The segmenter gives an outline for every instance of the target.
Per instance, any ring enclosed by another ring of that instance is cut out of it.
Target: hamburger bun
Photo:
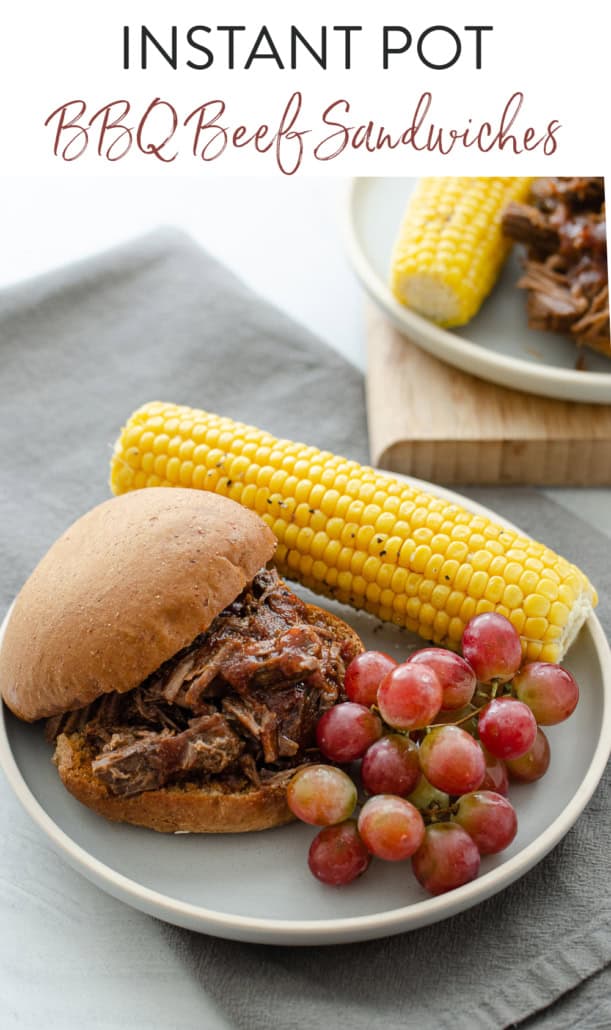
[[[8,707],[20,718],[29,721],[80,708],[112,690],[121,693],[134,689],[162,664],[191,643],[241,591],[273,556],[277,540],[258,516],[227,498],[208,492],[175,488],[151,488],[128,493],[104,502],[77,520],[52,546],[19,592],[7,626],[0,656],[0,691]]]
[[[192,644],[237,597],[274,555],[277,540],[259,517],[231,500],[208,492],[182,489],[152,488],[128,493],[104,502],[76,521],[50,549],[20,591],[10,616],[0,654],[0,693],[13,713],[26,722],[81,709],[105,694],[133,691],[162,666]],[[257,786],[249,784],[238,790],[221,782],[183,781],[129,796],[116,796],[92,771],[93,750],[85,732],[65,732],[58,735],[54,759],[62,782],[75,798],[103,817],[165,832],[240,832],[270,828],[293,820],[286,802],[286,785],[300,762]],[[355,631],[339,618],[313,605],[307,605],[307,621],[332,632],[334,639],[356,654],[364,649]]]

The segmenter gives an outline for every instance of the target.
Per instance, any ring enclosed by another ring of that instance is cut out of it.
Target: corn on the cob
[[[440,644],[457,647],[466,623],[477,613],[494,610],[508,617],[522,637],[524,653],[530,659],[559,661],[596,599],[595,591],[581,571],[539,543],[373,469],[303,444],[280,440],[263,431],[199,410],[158,402],[145,405],[132,415],[116,443],[111,470],[111,488],[116,494],[149,486],[180,486],[211,490],[234,499],[262,516],[278,538],[276,561],[282,574],[310,588],[391,621]]]
[[[503,212],[509,202],[527,199],[531,178],[481,178],[427,177],[420,180],[409,202],[393,253],[391,267],[391,288],[396,298],[403,304],[439,324],[447,327],[463,325],[473,317],[492,288],[512,243],[502,235],[501,221]]]

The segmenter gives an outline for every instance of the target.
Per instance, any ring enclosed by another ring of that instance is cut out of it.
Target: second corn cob
[[[496,611],[506,616],[520,633],[526,658],[559,662],[596,600],[596,593],[583,572],[545,546],[406,483],[317,448],[278,439],[261,430],[200,410],[155,401],[133,413],[116,444],[111,470],[111,487],[116,494],[149,486],[179,486],[211,490],[231,498],[260,514],[278,538],[276,561],[281,573],[314,590],[403,626],[436,643],[457,647],[466,623],[479,612]]]
[[[425,177],[420,179],[410,199],[393,252],[391,267],[391,290],[401,303],[439,324],[447,327],[463,325],[473,317],[494,285],[512,243],[502,234],[502,214],[510,201],[525,201],[532,180],[528,178]]]

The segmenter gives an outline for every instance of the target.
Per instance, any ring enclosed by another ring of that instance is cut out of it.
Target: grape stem
[[[470,711],[460,718],[452,722],[448,722],[432,724],[426,728],[426,732],[441,726],[452,725],[459,725],[470,720],[481,712],[491,700],[495,699],[504,685],[500,681],[496,680],[490,684],[489,692],[480,688],[476,691],[476,695],[484,699],[482,705],[469,705]]]
[[[421,814],[426,825],[433,824],[440,821],[446,821],[458,812],[458,801],[442,809],[437,803],[433,802],[431,806],[421,812]]]
[[[458,719],[453,722],[445,722],[436,724],[432,724],[426,727],[426,731],[429,732],[434,729],[437,728],[450,725],[459,726],[464,722],[468,721],[481,712],[488,702],[478,707],[471,705],[471,710],[459,719]]]

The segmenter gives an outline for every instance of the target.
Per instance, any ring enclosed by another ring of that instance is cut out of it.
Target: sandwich
[[[304,601],[290,591],[270,564],[277,543],[272,532],[258,516],[225,497],[197,490],[152,488],[108,500],[78,519],[49,550],[20,591],[10,616],[0,654],[0,687],[3,699],[16,716],[30,722],[46,718],[46,736],[54,745],[54,761],[64,786],[84,805],[109,819],[167,832],[243,832],[281,825],[292,818],[286,802],[286,786],[297,768],[317,758],[314,728],[321,714],[342,698],[346,664],[364,648],[355,631],[338,617]]]

